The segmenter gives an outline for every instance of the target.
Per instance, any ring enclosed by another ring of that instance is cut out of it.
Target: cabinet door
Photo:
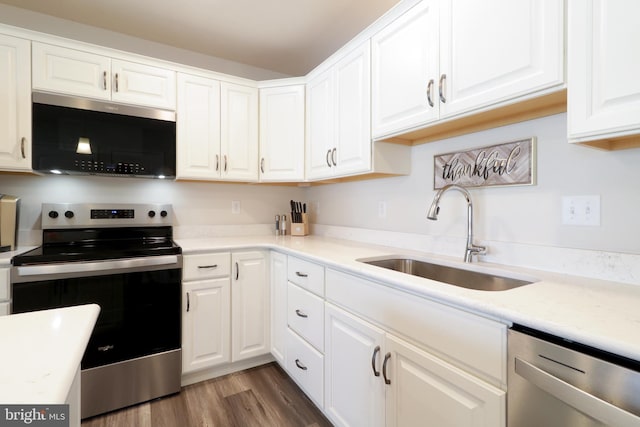
[[[428,353],[390,334],[386,335],[385,350],[390,355],[386,372],[389,383],[386,398],[386,427],[424,425],[427,419],[429,425],[457,427],[504,427],[506,422],[506,393],[485,383],[480,380]]]
[[[230,361],[230,285],[229,277],[184,283],[183,304],[184,308],[182,329],[183,351],[182,360],[184,373],[206,368]]]
[[[336,106],[335,147],[336,153],[332,152],[332,162],[336,168],[336,175],[347,175],[371,170],[371,123],[370,42],[368,41],[360,47],[346,56],[335,66]]]
[[[256,181],[258,177],[258,89],[256,88],[221,82],[221,161],[222,175],[224,179],[244,181]]]
[[[232,254],[232,358],[233,362],[269,353],[270,349],[270,313],[269,309],[270,293],[265,253],[260,251],[242,252]]]
[[[304,179],[304,85],[260,89],[260,181],[295,181]]]
[[[564,2],[555,0],[489,0],[480,2],[473,0],[447,0],[440,3],[440,79],[444,99],[440,106],[440,117],[446,117],[554,86],[563,84],[564,43]]]
[[[60,93],[83,96],[93,98],[107,100],[111,99],[111,62],[108,57],[56,46],[34,42],[32,46],[33,71],[32,78],[33,89],[45,90]]]
[[[167,69],[114,59],[111,66],[112,74],[112,101],[175,110],[176,106],[176,72]]]
[[[638,49],[640,30],[637,19],[640,14],[640,2],[617,0],[583,0],[581,1],[569,1],[568,64],[568,80],[570,84],[568,95],[568,120],[569,134],[571,138],[590,136],[614,136],[640,129],[640,53]]]
[[[287,341],[287,256],[281,253],[275,252],[271,252],[270,257],[271,298],[271,352],[275,359],[283,366],[285,365],[285,358]]]
[[[30,45],[29,41],[9,36],[0,35],[0,75],[4,77],[0,78],[0,169],[5,170],[19,171],[31,169],[31,122]]]
[[[219,179],[220,171],[220,81],[183,74],[178,74],[177,144],[177,179],[202,179],[206,180]]]
[[[421,2],[375,35],[372,40],[372,130],[374,138],[421,125],[437,119],[439,111],[437,88],[439,53],[438,9],[436,1],[427,0]]]
[[[331,158],[332,150],[335,146],[334,141],[334,88],[331,71],[327,71],[307,83],[306,116],[307,133],[306,138],[306,179],[316,179],[328,177],[333,174],[333,164]]]
[[[381,372],[384,332],[380,329],[327,303],[325,303],[325,413],[336,426],[384,426],[385,420],[384,397],[385,392]]]

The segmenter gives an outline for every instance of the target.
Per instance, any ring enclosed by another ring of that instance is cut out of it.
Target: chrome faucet
[[[449,190],[456,190],[462,193],[466,199],[467,203],[467,240],[464,258],[464,262],[468,263],[472,262],[473,255],[481,255],[486,253],[486,247],[482,246],[473,245],[473,206],[471,196],[467,189],[461,186],[455,184],[451,184],[445,186],[438,191],[435,196],[427,215],[427,218],[431,220],[437,220],[440,208],[439,205],[439,201],[443,194]]]

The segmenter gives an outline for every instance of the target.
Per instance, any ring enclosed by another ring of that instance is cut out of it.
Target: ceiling
[[[400,0],[152,0],[0,0],[1,3],[171,46],[258,67],[291,76],[301,76],[307,73],[392,7]]]

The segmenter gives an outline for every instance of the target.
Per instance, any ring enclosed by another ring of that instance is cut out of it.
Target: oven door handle
[[[154,256],[122,259],[85,262],[75,262],[52,264],[22,266],[14,267],[19,277],[30,276],[50,276],[59,274],[88,273],[94,273],[98,271],[104,271],[134,269],[138,269],[142,267],[167,266],[174,266],[178,267],[180,265],[178,255],[164,255],[160,256]]]
[[[624,410],[584,391],[527,362],[517,357],[515,359],[515,372],[538,387],[556,398],[595,419],[608,425],[613,425],[621,427],[630,427],[638,425],[640,418],[631,413]]]

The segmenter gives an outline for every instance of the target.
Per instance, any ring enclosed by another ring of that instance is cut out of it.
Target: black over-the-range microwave
[[[34,91],[32,101],[32,157],[32,167],[35,172],[50,174],[73,174],[165,178],[174,178],[176,173],[176,114],[172,111],[133,106]]]

